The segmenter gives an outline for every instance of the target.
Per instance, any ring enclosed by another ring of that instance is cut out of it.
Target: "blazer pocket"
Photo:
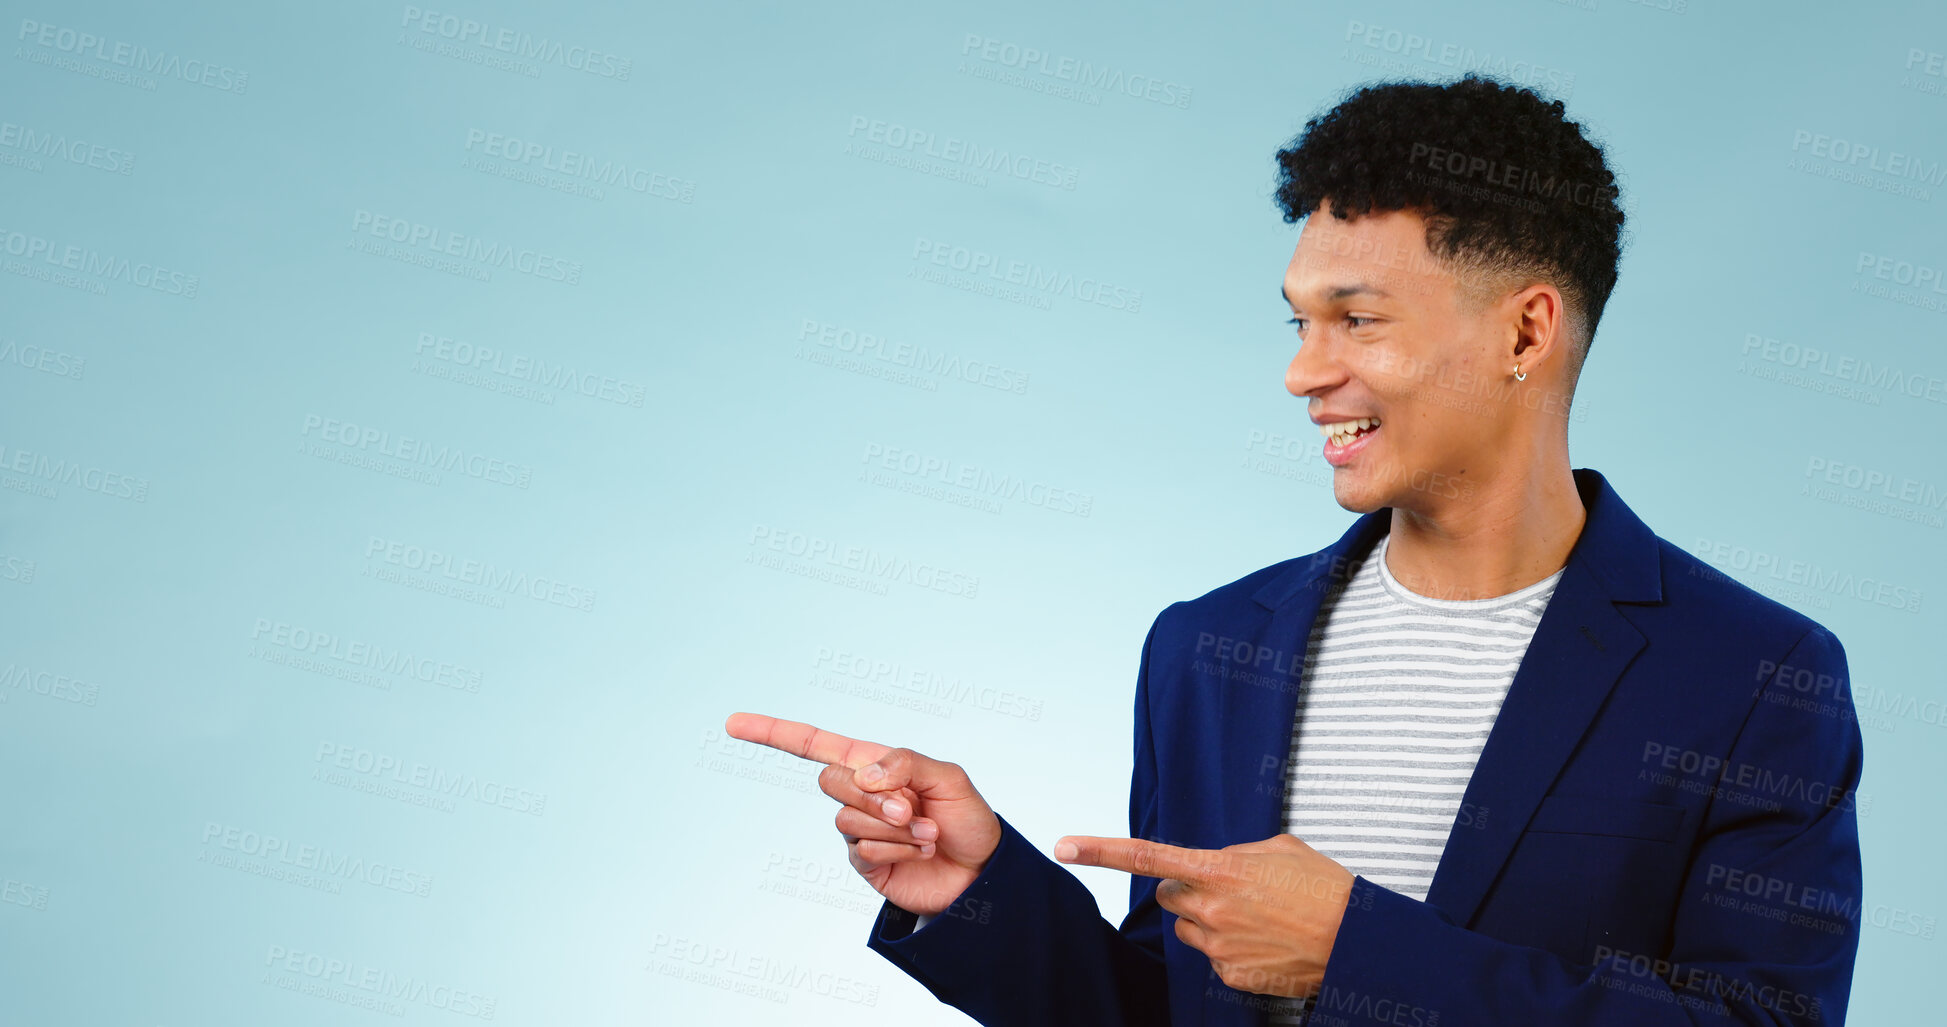
[[[1633,838],[1665,842],[1673,841],[1680,832],[1686,816],[1686,807],[1651,802],[1570,796],[1546,796],[1527,827],[1527,833],[1596,835]]]

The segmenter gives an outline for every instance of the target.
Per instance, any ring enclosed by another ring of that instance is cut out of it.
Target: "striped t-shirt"
[[[1411,591],[1394,578],[1384,559],[1389,535],[1382,535],[1336,598],[1328,598],[1308,641],[1286,776],[1284,829],[1360,876],[1413,898],[1424,900],[1480,753],[1562,571],[1507,595],[1477,600],[1440,600]],[[1298,1000],[1283,1000],[1273,1010],[1272,1023],[1302,1023]],[[1468,811],[1469,820],[1489,811]]]

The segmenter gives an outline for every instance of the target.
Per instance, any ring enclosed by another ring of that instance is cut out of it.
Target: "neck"
[[[1482,599],[1509,594],[1562,570],[1587,518],[1565,452],[1557,461],[1499,470],[1494,476],[1475,481],[1473,494],[1432,511],[1393,507],[1385,557],[1387,570],[1411,591],[1433,598],[1459,600]]]

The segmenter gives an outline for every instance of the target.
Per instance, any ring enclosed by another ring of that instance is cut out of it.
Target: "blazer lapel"
[[[1252,598],[1272,612],[1262,632],[1251,642],[1272,652],[1271,672],[1257,672],[1249,682],[1227,682],[1221,691],[1219,774],[1225,785],[1219,792],[1223,805],[1215,820],[1220,836],[1217,846],[1271,838],[1284,830],[1284,762],[1288,757],[1305,655],[1311,630],[1327,599],[1351,577],[1379,537],[1390,528],[1391,507],[1361,515],[1332,546],[1293,562],[1294,566],[1259,589]]]
[[[1588,518],[1520,665],[1462,800],[1490,813],[1483,827],[1452,828],[1426,901],[1446,912],[1457,924],[1469,925],[1536,809],[1561,772],[1626,667],[1646,643],[1644,636],[1614,607],[1617,602],[1660,602],[1660,554],[1657,539],[1593,469],[1574,470]]]
[[[1661,598],[1658,540],[1595,470],[1580,467],[1572,472],[1586,511],[1586,522],[1520,666],[1463,799],[1492,813],[1485,827],[1452,830],[1427,898],[1462,925],[1470,922],[1526,825],[1628,664],[1646,643],[1641,633],[1614,608],[1618,602],[1658,602]],[[1284,831],[1283,764],[1288,755],[1306,647],[1324,602],[1349,579],[1391,522],[1391,507],[1361,515],[1332,546],[1299,560],[1252,596],[1272,613],[1254,644],[1269,647],[1291,675],[1261,675],[1251,683],[1229,682],[1220,690],[1219,809],[1214,821],[1219,846],[1263,839]],[[1264,684],[1264,679],[1286,680],[1286,688]]]

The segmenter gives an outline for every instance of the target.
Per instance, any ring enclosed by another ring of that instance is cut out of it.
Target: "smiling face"
[[[1286,389],[1307,401],[1313,423],[1336,424],[1350,433],[1323,439],[1325,459],[1332,464],[1334,494],[1341,507],[1362,513],[1390,506],[1436,515],[1523,471],[1552,445],[1566,446],[1566,393],[1562,388],[1561,295],[1553,286],[1492,277],[1460,279],[1427,250],[1426,222],[1418,213],[1391,210],[1340,221],[1324,206],[1308,218],[1282,284],[1301,343],[1286,372]],[[1535,396],[1553,392],[1561,402],[1535,403]],[[1517,360],[1528,377],[1518,383],[1511,374]]]

